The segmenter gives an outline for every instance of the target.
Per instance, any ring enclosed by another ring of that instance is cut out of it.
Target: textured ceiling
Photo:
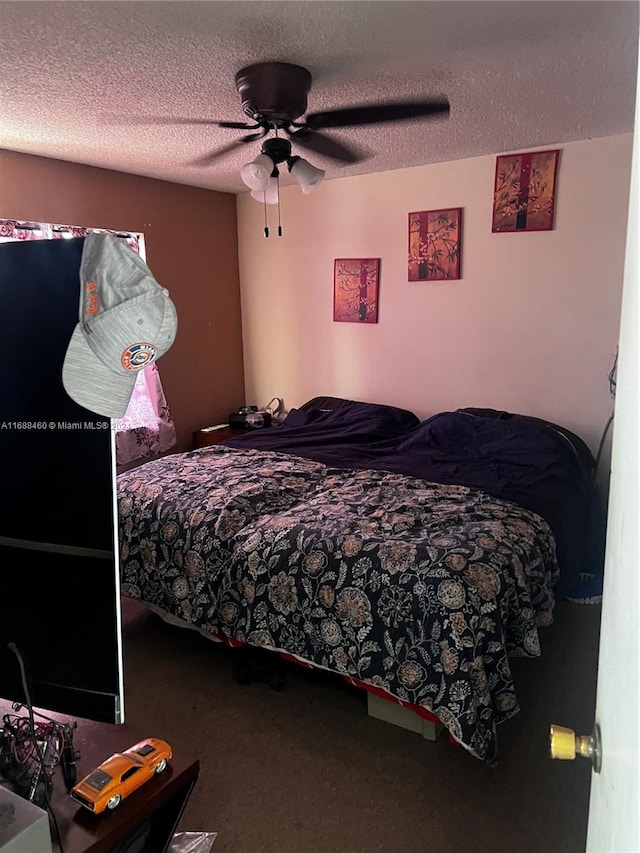
[[[241,165],[258,154],[260,142],[236,150],[203,169],[188,163],[243,133],[210,125],[142,125],[122,120],[122,116],[244,120],[233,78],[239,68],[260,61],[288,61],[306,66],[313,75],[309,112],[384,100],[447,95],[451,105],[451,117],[330,131],[331,136],[370,154],[365,161],[348,167],[306,152],[299,152],[327,172],[328,179],[632,131],[638,35],[638,3],[544,0],[412,2],[325,2],[318,0],[203,2],[66,2],[0,2],[0,147],[232,192],[247,190],[237,174]]]

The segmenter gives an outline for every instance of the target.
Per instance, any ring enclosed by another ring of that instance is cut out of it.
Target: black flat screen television
[[[84,238],[0,244],[0,587],[0,698],[25,703],[19,660],[8,644],[15,644],[23,658],[30,697],[35,707],[102,722],[123,723],[123,668],[115,484],[115,444],[111,421],[76,404],[62,386],[62,366],[68,342],[78,321],[80,290],[79,268]]]

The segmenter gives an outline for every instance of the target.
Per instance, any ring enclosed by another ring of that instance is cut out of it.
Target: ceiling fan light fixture
[[[288,167],[289,171],[300,186],[302,190],[303,194],[309,194],[323,179],[325,175],[325,171],[317,168],[303,158],[295,156],[288,161]]]
[[[242,166],[240,174],[243,181],[248,187],[254,191],[266,191],[269,187],[272,173],[274,169],[274,161],[266,154],[261,154],[252,161]]]
[[[261,190],[257,189],[253,190],[250,194],[253,199],[268,204],[277,204],[279,199],[278,182],[275,177],[270,177],[265,188]]]

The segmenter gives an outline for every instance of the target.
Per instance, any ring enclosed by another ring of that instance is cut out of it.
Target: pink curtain
[[[138,374],[131,399],[127,411],[122,419],[116,421],[116,457],[118,465],[123,465],[167,451],[174,447],[177,441],[175,425],[165,398],[157,366],[154,362]]]
[[[157,366],[153,363],[139,372],[129,405],[123,418],[114,421],[116,429],[116,462],[118,466],[127,465],[167,451],[174,447],[177,441],[175,427],[163,390]],[[89,233],[98,231],[112,234],[122,240],[131,248],[144,257],[143,235],[134,233],[112,231],[107,229],[95,229],[73,226],[0,219],[0,242],[47,239],[61,239],[84,236]]]

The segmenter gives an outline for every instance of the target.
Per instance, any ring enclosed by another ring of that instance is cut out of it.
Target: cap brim
[[[125,415],[136,382],[137,372],[133,372],[131,376],[114,373],[99,360],[85,341],[80,325],[77,325],[69,343],[63,365],[62,379],[65,390],[74,401],[88,410],[110,418],[119,418]]]

